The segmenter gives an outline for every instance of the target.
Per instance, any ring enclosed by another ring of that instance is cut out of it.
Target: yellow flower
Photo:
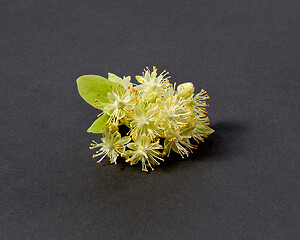
[[[166,132],[166,134],[164,144],[164,148],[163,155],[167,155],[169,158],[170,151],[172,150],[177,153],[181,155],[182,158],[184,158],[184,155],[188,156],[190,151],[191,152],[192,152],[192,148],[196,147],[195,146],[191,144],[189,140],[190,136],[188,135],[181,135],[183,134],[179,131],[175,131],[171,129]]]
[[[131,140],[130,137],[126,136],[127,137],[121,137],[121,134],[117,131],[110,131],[104,130],[104,137],[100,140],[102,140],[102,143],[98,143],[93,140],[91,144],[91,145],[90,149],[99,148],[100,148],[93,156],[93,158],[97,157],[102,155],[101,159],[96,162],[100,163],[102,161],[105,156],[107,156],[110,158],[110,162],[113,163],[117,164],[117,157],[121,155],[121,154],[125,152],[125,144],[126,144]]]
[[[126,153],[127,158],[126,162],[130,162],[131,165],[133,165],[140,161],[142,164],[142,170],[144,171],[148,171],[147,167],[150,167],[152,171],[153,169],[152,164],[155,165],[160,165],[159,160],[164,161],[160,156],[162,155],[161,154],[158,150],[162,149],[162,147],[159,143],[159,141],[153,142],[151,141],[150,137],[147,137],[145,133],[136,140],[137,141],[128,144],[127,147],[133,150],[130,150],[126,151],[125,155]]]
[[[149,68],[147,67],[144,71],[142,76],[136,75],[136,79],[140,84],[136,86],[135,85],[135,89],[139,91],[141,93],[141,97],[145,100],[147,101],[154,102],[159,95],[163,92],[163,90],[169,86],[169,77],[165,77],[170,73],[165,70],[159,75],[157,75],[157,69],[158,68],[154,67],[153,68],[152,74]]]
[[[125,90],[125,92],[121,91],[119,91],[108,93],[108,97],[109,103],[102,103],[101,107],[102,107],[103,111],[109,115],[110,116],[110,120],[115,121],[117,121],[125,117],[126,113],[129,113],[134,106],[135,102],[135,96],[132,90]]]
[[[151,138],[151,139],[155,139],[159,134],[160,127],[156,124],[155,123],[157,117],[158,109],[157,105],[151,104],[150,103],[147,107],[144,103],[140,103],[136,105],[136,106],[133,110],[131,117],[130,127],[131,131],[130,133],[134,140],[135,139],[136,139],[142,135],[145,134]]]
[[[176,130],[180,128],[185,123],[187,118],[190,113],[186,107],[185,106],[185,100],[174,96],[171,96],[158,101],[157,102],[159,109],[159,114],[156,123],[161,125],[163,129],[172,129]]]

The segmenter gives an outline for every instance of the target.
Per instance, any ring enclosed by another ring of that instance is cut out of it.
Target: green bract
[[[98,149],[93,157],[102,157],[96,162],[101,162],[107,155],[110,159],[110,162],[116,164],[119,156],[123,157],[132,165],[141,163],[143,171],[154,170],[153,165],[159,165],[164,156],[169,156],[171,151],[180,154],[182,158],[189,155],[197,146],[195,143],[203,140],[215,131],[208,126],[209,122],[206,109],[208,106],[205,101],[209,98],[206,92],[202,89],[200,93],[194,94],[195,88],[191,82],[181,84],[176,88],[169,81],[168,71],[164,70],[161,74],[157,74],[157,70],[154,66],[152,73],[149,68],[144,69],[143,74],[135,77],[139,84],[132,84],[130,76],[121,78],[112,73],[108,73],[108,79],[94,75],[85,75],[77,79],[78,89],[80,94],[84,100],[96,108],[102,110],[102,112],[86,132],[102,134],[101,142],[92,141],[90,149]],[[119,125],[126,125],[129,129],[126,136],[122,136],[119,130]]]
[[[109,119],[109,115],[105,114],[103,115],[94,121],[94,122],[87,131],[87,132],[94,133],[102,133],[106,123],[107,123]]]
[[[83,75],[77,79],[77,84],[79,93],[82,98],[88,103],[94,107],[101,109],[100,107],[95,106],[95,101],[97,98],[100,102],[105,103],[110,102],[107,98],[107,94],[112,91],[113,87],[117,88],[121,88],[113,82],[103,77],[95,75]]]

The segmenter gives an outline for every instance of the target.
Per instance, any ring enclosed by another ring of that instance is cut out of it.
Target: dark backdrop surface
[[[300,238],[299,223],[299,65],[299,4],[293,0],[273,1],[132,1],[2,1],[0,3],[0,46],[1,58],[0,119],[1,173],[0,239],[172,239],[250,239],[295,240]],[[149,174],[140,171],[140,166],[132,167],[123,163],[110,165],[107,159],[99,165],[91,157],[92,153],[88,148],[90,141],[96,137],[85,132],[98,113],[78,96],[75,79],[81,75],[92,74],[107,76],[107,72],[134,76],[141,73],[144,67],[156,65],[159,70],[167,69],[177,83],[192,81],[198,93],[203,88],[207,90],[211,98],[209,112],[212,127],[217,131],[191,156],[183,160],[175,156]]]

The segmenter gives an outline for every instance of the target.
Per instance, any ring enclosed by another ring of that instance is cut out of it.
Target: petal
[[[119,142],[121,144],[126,144],[131,141],[131,138],[128,136],[124,136],[126,137],[121,138]]]
[[[154,79],[156,78],[157,74],[156,70],[155,72],[154,70],[151,74],[151,78]]]
[[[123,77],[123,81],[130,82],[131,80],[131,76],[126,76],[128,77]]]
[[[138,147],[136,143],[130,143],[126,146],[129,148],[135,150],[137,150]]]
[[[144,77],[138,75],[137,74],[136,79],[139,83],[144,83],[145,79],[144,81]]]
[[[150,81],[150,73],[151,72],[147,71],[145,73],[145,80],[148,84]]]
[[[108,80],[110,80],[111,81],[119,84],[122,83],[122,78],[121,78],[116,75],[112,73],[108,73]]]
[[[107,96],[110,101],[110,102],[114,102],[116,97],[114,96],[116,95],[110,92],[107,94]]]

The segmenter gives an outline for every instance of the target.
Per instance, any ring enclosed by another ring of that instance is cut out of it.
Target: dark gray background
[[[2,1],[0,7],[0,21],[1,81],[0,106],[1,186],[0,239],[205,239],[272,239],[299,240],[299,64],[299,4],[295,1],[210,1],[37,1]],[[78,96],[75,79],[81,75],[92,74],[107,76],[107,72],[134,76],[141,73],[144,67],[157,65],[159,70],[167,69],[177,83],[193,81],[197,92],[203,88],[207,90],[211,98],[209,112],[212,127],[217,131],[189,158],[183,160],[174,156],[154,172],[147,174],[140,171],[141,166],[131,167],[127,164],[109,165],[107,158],[100,166],[91,158],[92,152],[88,148],[90,141],[96,136],[87,134],[86,130],[99,113]]]

